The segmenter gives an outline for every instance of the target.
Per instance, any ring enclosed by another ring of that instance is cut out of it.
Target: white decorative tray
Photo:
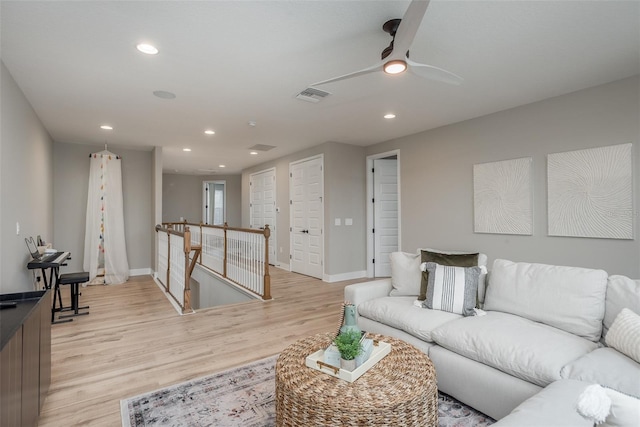
[[[361,365],[353,371],[349,371],[324,363],[324,350],[322,349],[306,357],[306,366],[313,369],[326,373],[337,378],[345,380],[349,382],[353,382],[361,376],[387,355],[391,350],[391,344],[380,341],[374,340],[373,350],[369,358]]]

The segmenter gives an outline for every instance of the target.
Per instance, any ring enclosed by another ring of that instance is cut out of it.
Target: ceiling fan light
[[[384,64],[384,72],[388,74],[398,74],[404,72],[407,68],[407,63],[403,60],[393,60]]]

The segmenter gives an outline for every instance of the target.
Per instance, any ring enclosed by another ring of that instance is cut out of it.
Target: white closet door
[[[291,271],[319,278],[323,278],[323,158],[318,158],[290,164],[291,235]]]
[[[374,271],[374,277],[387,277],[391,276],[390,254],[398,250],[398,194],[397,159],[374,159],[374,252],[375,256]]]
[[[269,242],[269,260],[271,264],[275,264],[276,260],[276,230],[277,226],[276,221],[276,182],[275,169],[270,169],[250,175],[250,220],[251,228],[255,228],[262,229],[267,223],[271,231]]]

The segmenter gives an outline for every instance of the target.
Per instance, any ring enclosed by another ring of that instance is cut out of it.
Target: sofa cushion
[[[603,323],[603,336],[605,336],[614,321],[616,317],[623,308],[629,308],[634,312],[640,314],[640,280],[633,280],[625,276],[619,275],[613,275],[608,278],[605,303],[605,313]]]
[[[621,353],[612,348],[598,348],[563,367],[561,371],[561,377],[567,379],[581,380],[590,383],[595,383],[640,398],[640,365]]]
[[[436,343],[449,350],[476,361],[480,362],[524,380],[543,387],[552,382],[561,378],[560,372],[564,366],[598,347],[596,343],[558,329],[517,316],[499,312],[488,312],[483,316],[465,317],[455,321],[446,323],[432,331],[431,336]]]
[[[423,305],[426,308],[446,311],[467,316],[475,315],[473,310],[476,305],[478,281],[480,271],[480,267],[463,267],[445,266],[431,262],[428,262],[424,264],[428,279],[427,295]]]
[[[584,418],[577,413],[575,403],[580,395],[590,384],[573,380],[561,380],[553,383],[519,405],[507,416],[492,425],[496,427],[534,427],[551,426],[558,427],[562,426],[571,427],[593,427],[593,422]]]
[[[432,330],[445,323],[463,317],[460,315],[442,311],[426,309],[414,305],[415,297],[384,297],[364,302],[358,306],[358,311],[359,315],[396,328],[423,340],[429,342],[433,342],[431,335]]]
[[[607,282],[607,273],[603,270],[525,263],[517,263],[506,260],[499,259],[494,262],[488,285],[483,309],[510,313],[552,326],[593,341],[600,339],[605,308],[605,301]]]
[[[634,360],[635,362],[640,363],[640,316],[627,308],[624,308],[618,315],[608,332],[606,339],[606,344],[614,348]]]
[[[394,252],[390,254],[391,266],[391,283],[393,288],[389,295],[394,296],[416,296],[420,293],[421,279],[421,272],[420,267],[421,259],[420,255],[413,254],[402,252]]]

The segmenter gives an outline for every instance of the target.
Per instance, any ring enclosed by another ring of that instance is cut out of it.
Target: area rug
[[[209,426],[222,427],[260,427],[273,426],[275,422],[275,368],[277,355],[209,376],[193,380],[130,398],[121,401],[122,426],[127,427],[158,426],[181,427]],[[493,424],[494,420],[444,394],[439,394],[439,427],[481,427]]]

